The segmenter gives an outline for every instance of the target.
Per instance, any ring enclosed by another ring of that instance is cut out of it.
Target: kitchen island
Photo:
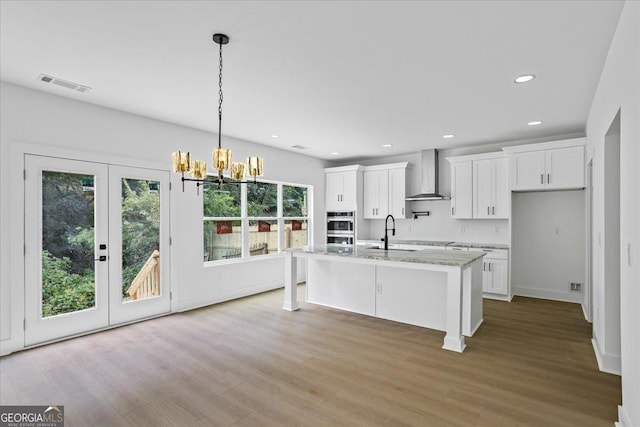
[[[411,251],[401,250],[385,250],[368,246],[346,245],[319,245],[293,249],[285,251],[285,295],[283,309],[291,311],[298,310],[297,291],[297,258],[305,258],[307,262],[307,301],[313,303],[438,330],[446,331],[443,348],[461,353],[465,347],[464,336],[472,336],[482,322],[482,258],[485,252],[467,252],[432,250],[428,249]]]

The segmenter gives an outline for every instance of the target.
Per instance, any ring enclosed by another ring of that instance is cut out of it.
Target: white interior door
[[[170,311],[168,231],[169,227],[169,177],[167,172],[32,155],[25,155],[25,345],[29,346],[165,313]]]
[[[169,312],[170,308],[168,235],[169,207],[169,174],[164,171],[116,166],[111,165],[109,169],[110,175],[109,242],[111,247],[109,268],[110,276],[110,324],[114,325]]]
[[[108,302],[108,165],[39,156],[25,155],[25,345],[31,345],[106,327],[109,321]]]

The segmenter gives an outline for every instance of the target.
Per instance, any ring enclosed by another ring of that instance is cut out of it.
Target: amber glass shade
[[[232,164],[231,171],[231,175],[232,179],[237,180],[243,180],[245,177],[245,164],[240,162],[233,162]]]
[[[198,179],[204,179],[207,175],[207,167],[206,162],[199,160],[192,160],[190,164],[190,173],[193,178]]]
[[[226,149],[218,148],[213,150],[213,168],[218,170],[229,169],[231,164],[231,149]]]
[[[186,172],[190,170],[190,156],[189,152],[175,152],[172,154],[173,166],[173,172]]]
[[[248,174],[253,177],[263,176],[263,159],[260,157],[248,157],[247,162]]]

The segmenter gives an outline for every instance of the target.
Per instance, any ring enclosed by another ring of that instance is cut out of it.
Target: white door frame
[[[8,230],[0,243],[3,265],[0,277],[4,283],[11,284],[3,288],[2,307],[6,307],[10,314],[3,318],[2,327],[3,332],[0,341],[0,355],[6,355],[25,348],[24,337],[24,284],[25,260],[23,251],[15,248],[23,248],[25,244],[24,235],[25,222],[24,201],[25,192],[23,187],[24,157],[29,154],[96,162],[105,162],[116,165],[151,168],[161,170],[169,170],[168,164],[145,158],[134,158],[64,147],[48,144],[29,142],[17,139],[13,139],[0,144],[1,162],[0,175],[0,190],[7,195],[7,203],[2,205],[0,218],[3,230]],[[175,267],[176,257],[171,257],[170,287],[173,297],[171,303],[171,312],[177,311],[176,287],[177,279]],[[175,255],[173,246],[171,246],[171,255]]]

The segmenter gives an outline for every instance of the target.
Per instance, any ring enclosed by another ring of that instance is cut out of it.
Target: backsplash
[[[396,235],[390,239],[413,240],[435,240],[469,242],[509,244],[508,219],[493,219],[463,220],[451,218],[450,212],[451,206],[449,201],[422,201],[407,203],[407,209],[415,211],[430,211],[430,216],[421,216],[416,219],[396,219]],[[384,220],[367,220],[368,226],[368,235],[358,234],[357,239],[381,239],[384,235]]]

